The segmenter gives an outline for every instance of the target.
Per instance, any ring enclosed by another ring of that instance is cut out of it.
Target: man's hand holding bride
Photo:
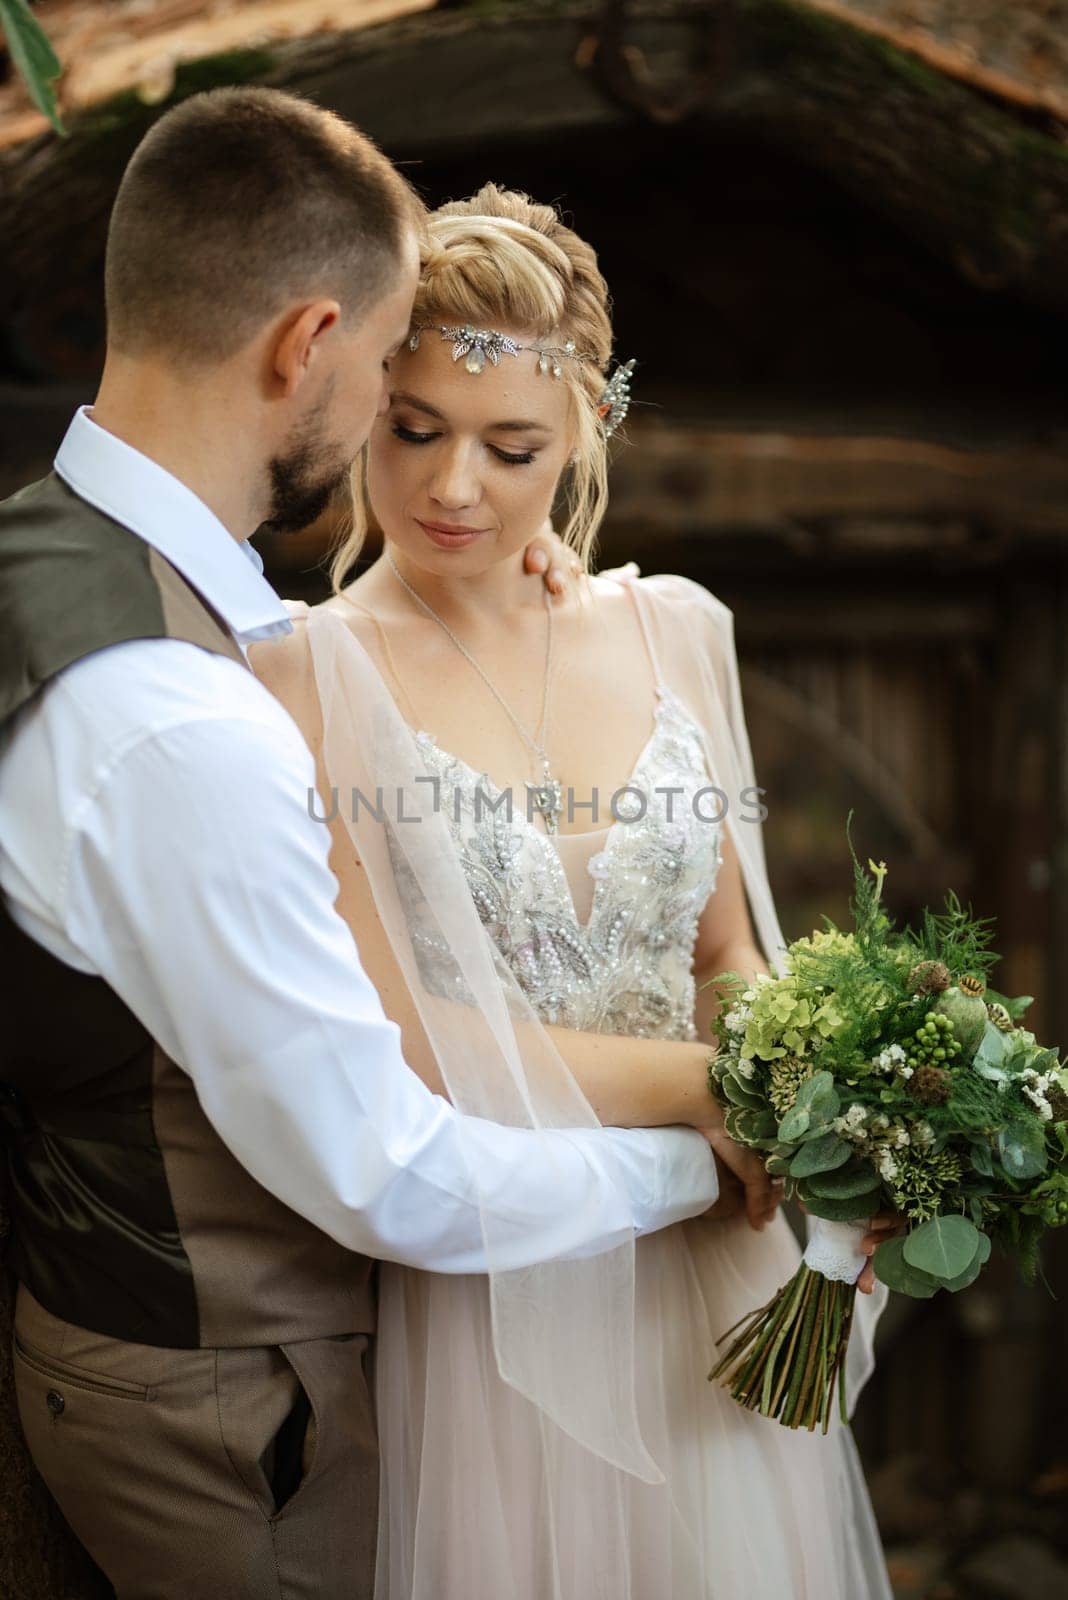
[[[706,1215],[712,1220],[723,1221],[744,1212],[750,1226],[759,1232],[773,1218],[782,1199],[783,1185],[770,1177],[758,1155],[735,1142],[721,1125],[700,1128],[701,1132],[710,1145],[715,1159],[720,1188],[718,1199]]]
[[[538,533],[526,547],[524,554],[524,570],[531,575],[541,574],[546,587],[554,594],[560,595],[564,593],[569,580],[577,580],[582,571],[582,567],[574,551],[564,543],[554,531],[551,520],[547,519]]]

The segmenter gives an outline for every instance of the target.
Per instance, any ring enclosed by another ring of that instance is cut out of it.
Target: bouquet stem
[[[856,1289],[854,1284],[830,1280],[803,1263],[793,1277],[766,1306],[745,1319],[745,1325],[709,1375],[710,1381],[721,1381],[738,1403],[793,1428],[828,1431],[837,1387],[841,1420],[846,1423],[845,1358],[851,1326]]]
[[[845,1358],[850,1336],[856,1291],[855,1280],[866,1260],[859,1247],[865,1228],[855,1224],[836,1224],[815,1218],[809,1245],[798,1271],[767,1305],[745,1316],[717,1342],[733,1341],[708,1377],[722,1382],[740,1404],[789,1427],[829,1430],[836,1391],[842,1421],[846,1423]]]

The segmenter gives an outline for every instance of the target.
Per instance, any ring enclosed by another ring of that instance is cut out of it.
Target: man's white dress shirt
[[[267,690],[237,663],[182,641],[144,639],[109,647],[66,668],[15,718],[0,747],[0,887],[19,926],[69,966],[104,977],[171,1057],[192,1075],[203,1110],[231,1151],[264,1187],[337,1240],[369,1255],[451,1273],[486,1270],[480,1203],[494,1211],[495,1267],[591,1254],[704,1210],[716,1197],[715,1165],[701,1136],[684,1129],[531,1131],[465,1118],[428,1089],[403,1061],[398,1034],[362,968],[350,932],[334,909],[337,885],[328,865],[328,830],[309,816],[307,797],[315,782],[313,759],[295,723]],[[200,500],[164,469],[95,424],[84,409],[75,416],[56,459],[56,471],[74,491],[157,549],[213,606],[243,648],[292,626],[252,547],[238,543]]]

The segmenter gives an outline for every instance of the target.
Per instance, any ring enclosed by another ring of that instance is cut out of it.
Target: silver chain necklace
[[[545,678],[541,718],[537,736],[532,737],[523,726],[486,673],[450,627],[414,589],[399,571],[391,552],[387,551],[387,561],[394,575],[413,600],[444,632],[485,684],[506,714],[525,744],[542,764],[542,780],[540,784],[528,784],[531,808],[543,816],[547,833],[557,833],[557,820],[562,811],[562,784],[552,774],[544,742],[546,734],[551,678],[553,637],[553,619],[551,602],[546,591],[547,635]]]

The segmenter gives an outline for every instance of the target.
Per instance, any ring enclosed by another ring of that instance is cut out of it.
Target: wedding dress
[[[643,1440],[661,1481],[646,1481],[585,1448],[498,1373],[491,1305],[484,1279],[437,1276],[383,1265],[376,1379],[384,1475],[377,1593],[381,1600],[821,1600],[889,1600],[890,1587],[851,1432],[835,1422],[828,1437],[793,1431],[744,1410],[707,1378],[720,1336],[795,1271],[800,1251],[781,1216],[758,1235],[742,1218],[719,1223],[699,1219],[636,1241],[633,1279],[633,1397]],[[441,814],[480,923],[534,1014],[545,1024],[647,1038],[695,1039],[692,959],[699,917],[715,888],[723,851],[724,825],[713,820],[707,731],[661,668],[657,646],[670,630],[671,579],[628,580],[658,687],[653,725],[609,828],[551,839],[516,806],[510,820],[491,781],[420,730],[414,739],[425,777],[437,780]],[[413,917],[409,932],[422,983],[438,993],[458,982],[435,919]],[[393,851],[393,867],[402,886],[408,869]]]

